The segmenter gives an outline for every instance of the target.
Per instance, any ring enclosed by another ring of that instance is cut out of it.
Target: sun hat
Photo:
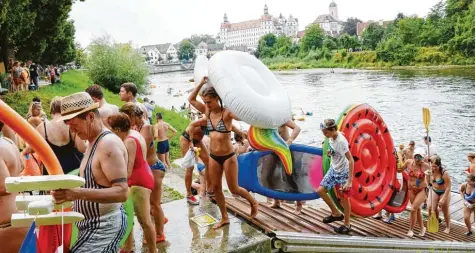
[[[60,120],[64,121],[69,120],[77,116],[82,113],[95,109],[99,107],[99,103],[95,103],[91,97],[87,92],[79,92],[73,94],[69,96],[64,97],[61,101],[61,116]]]

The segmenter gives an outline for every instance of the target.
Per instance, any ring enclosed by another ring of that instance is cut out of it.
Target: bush
[[[448,55],[445,53],[441,51],[439,47],[420,47],[415,58],[415,62],[420,63],[426,63],[437,64],[446,63],[448,60]]]
[[[120,85],[127,82],[132,82],[137,85],[139,93],[144,93],[146,89],[146,84],[148,73],[148,69],[142,56],[128,44],[118,44],[113,42],[107,37],[103,37],[93,41],[89,47],[90,49],[90,55],[88,58],[86,65],[90,79],[94,82],[110,90],[115,93],[118,93],[120,89]]]

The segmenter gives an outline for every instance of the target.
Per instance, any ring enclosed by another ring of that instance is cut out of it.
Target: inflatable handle
[[[60,164],[52,150],[45,140],[30,124],[9,106],[4,102],[0,100],[0,119],[5,125],[7,125],[27,142],[33,150],[41,156],[43,164],[45,165],[46,169],[50,175],[60,175],[64,174]]]
[[[387,211],[393,213],[400,213],[406,210],[406,208],[408,204],[410,198],[408,190],[408,178],[409,180],[408,174],[404,171],[403,173],[402,171],[403,180],[403,184],[404,188],[403,188],[404,190],[406,186],[406,191],[405,198],[401,205],[397,207],[389,205],[387,205],[383,208]]]

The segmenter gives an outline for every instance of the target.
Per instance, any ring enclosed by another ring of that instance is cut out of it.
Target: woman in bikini
[[[220,98],[213,87],[203,89],[202,96],[204,102],[205,102],[208,113],[205,118],[192,123],[192,127],[200,127],[205,126],[209,132],[210,140],[210,159],[208,165],[211,187],[214,191],[217,203],[220,209],[222,217],[219,223],[215,224],[213,228],[216,229],[229,223],[224,195],[222,189],[222,176],[224,170],[228,187],[231,193],[236,194],[246,199],[250,204],[251,208],[250,217],[255,218],[258,212],[258,204],[248,191],[238,185],[238,162],[231,140],[232,119],[239,120],[232,112],[224,108]],[[203,80],[200,85],[196,86],[194,93],[197,93],[204,84]],[[189,137],[193,140],[194,136],[192,135]],[[189,148],[194,148],[192,143]]]
[[[470,163],[470,165],[465,172],[467,174],[473,174],[474,176],[475,172],[475,154],[474,152],[470,152],[467,157],[467,158]]]
[[[153,218],[154,216],[155,228],[157,235],[156,242],[160,242],[165,241],[164,224],[168,221],[164,214],[161,204],[162,187],[162,183],[165,173],[165,166],[158,158],[154,148],[154,141],[153,126],[149,123],[148,119],[145,119],[143,115],[143,110],[133,102],[129,102],[124,104],[120,111],[126,114],[130,119],[131,123],[131,127],[135,128],[142,136],[147,144],[146,160],[152,171],[154,179],[154,186],[150,197],[151,211]]]
[[[131,119],[124,113],[119,113],[108,116],[107,120],[108,124],[113,132],[122,139],[127,149],[128,156],[127,171],[128,179],[127,179],[130,190],[130,195],[132,198],[134,208],[134,212],[144,232],[144,236],[148,246],[148,252],[156,252],[156,232],[150,216],[150,199],[151,193],[154,188],[154,179],[151,171],[146,161],[146,154],[142,151],[147,149],[146,142],[139,132],[131,129]],[[120,253],[130,253],[133,249],[133,233],[130,233]]]
[[[432,201],[430,201],[429,215],[433,210],[439,219],[439,208],[443,212],[446,225],[444,232],[449,234],[450,230],[450,213],[449,207],[451,195],[451,179],[448,172],[442,165],[440,156],[435,155],[431,157],[432,179],[431,189],[433,190]],[[434,204],[432,207],[432,203]]]
[[[473,174],[468,174],[467,177],[467,182],[462,184],[460,189],[460,193],[461,197],[464,201],[463,200],[464,221],[466,225],[468,230],[465,234],[467,236],[471,236],[473,233],[471,229],[472,228],[471,219],[471,215],[474,215],[475,209],[475,175]]]
[[[421,212],[421,206],[425,201],[427,197],[426,186],[427,188],[427,183],[426,179],[425,172],[430,169],[429,165],[423,161],[423,156],[424,152],[421,150],[415,150],[414,154],[413,159],[406,159],[404,166],[407,168],[409,177],[409,182],[408,180],[411,206],[410,224],[410,228],[407,234],[408,237],[413,237],[414,233],[413,231],[416,221],[418,221],[421,231],[419,236],[424,236],[426,232],[426,227],[424,227],[423,220]]]

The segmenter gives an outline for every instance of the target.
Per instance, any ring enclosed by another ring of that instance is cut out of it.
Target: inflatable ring
[[[259,128],[276,128],[284,124],[291,119],[291,109],[290,100],[286,91],[274,75],[261,61],[247,53],[235,51],[221,51],[216,54],[210,59],[208,67],[209,81],[215,89],[225,105],[232,112],[242,121]]]
[[[352,193],[350,194],[352,213],[357,216],[372,216],[384,208],[388,203],[393,194],[396,181],[396,160],[394,152],[393,140],[381,116],[370,106],[365,104],[354,106],[349,106],[338,119],[338,131],[341,131],[349,142],[350,151],[354,159],[354,177],[352,187]],[[333,200],[339,208],[342,209],[339,199],[343,198],[341,193],[336,186],[333,190]],[[325,149],[329,145],[324,145]]]
[[[194,81],[195,85],[199,85],[204,76],[208,76],[208,59],[206,56],[200,55],[196,58],[194,65]],[[210,87],[209,84],[204,84],[206,85],[203,85],[199,92],[199,96],[205,88]]]

